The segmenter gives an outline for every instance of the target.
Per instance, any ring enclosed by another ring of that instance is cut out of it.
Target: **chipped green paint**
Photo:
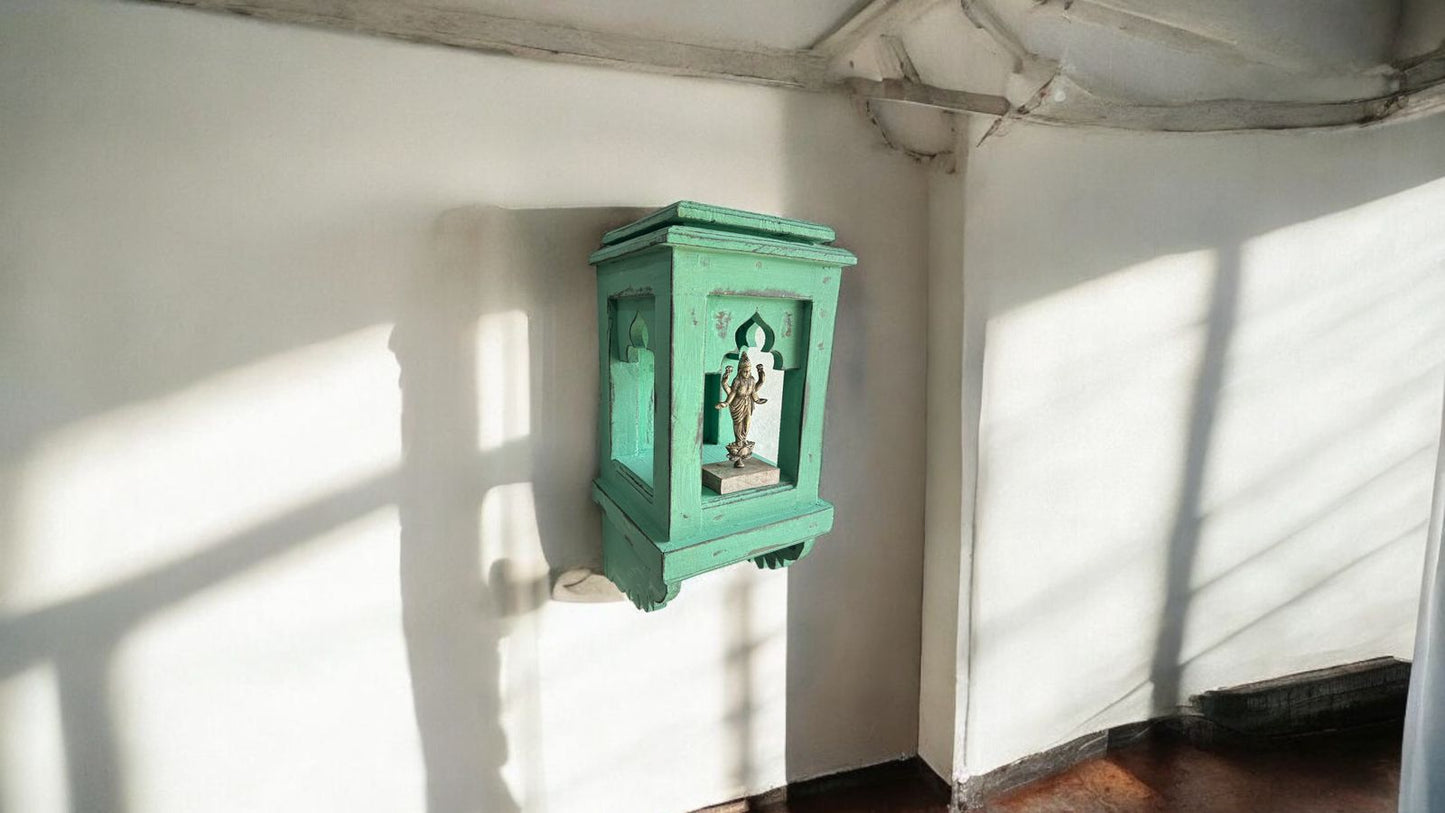
[[[836,267],[857,262],[852,254],[843,249],[830,246],[798,243],[785,240],[683,226],[668,226],[653,232],[647,232],[620,243],[603,247],[594,252],[590,259],[593,265],[658,245],[682,246],[723,251],[749,252],[753,254],[831,263]],[[709,262],[709,258],[702,258],[704,267]],[[755,265],[753,270],[762,270]]]
[[[808,554],[817,538],[832,529],[834,507],[819,498],[824,401],[830,364],[839,273],[858,261],[848,250],[823,244],[834,239],[833,229],[823,225],[681,201],[605,235],[591,262],[597,267],[600,385],[597,457],[603,462],[592,492],[604,513],[603,562],[604,572],[641,610],[657,610],[676,596],[684,579],[746,560],[768,569],[788,566]],[[722,363],[734,363],[745,345],[759,362],[771,356],[773,369],[788,371],[778,403],[781,427],[778,450],[779,484],[721,495],[702,485],[701,465],[717,461],[733,430],[712,406],[720,397],[719,373]]]

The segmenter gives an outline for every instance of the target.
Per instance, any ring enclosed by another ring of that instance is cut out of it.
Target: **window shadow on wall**
[[[0,271],[6,291],[7,325],[21,340],[6,347],[0,416],[0,572],[8,609],[0,615],[0,684],[5,689],[0,724],[16,736],[40,735],[6,749],[40,771],[21,773],[0,764],[0,799],[63,800],[70,810],[122,813],[132,808],[137,788],[127,770],[142,755],[126,754],[127,743],[154,742],[126,728],[130,687],[117,684],[118,661],[128,640],[152,621],[176,616],[188,603],[309,545],[320,537],[394,503],[398,475],[388,466],[353,472],[337,488],[298,502],[279,490],[262,501],[280,508],[233,517],[228,466],[251,461],[211,457],[206,453],[254,438],[260,446],[278,443],[258,428],[276,415],[259,416],[210,398],[221,389],[251,406],[266,402],[274,385],[292,394],[306,389],[306,381],[248,378],[241,387],[228,374],[337,339],[375,322],[386,310],[373,279],[358,279],[346,297],[328,297],[322,286],[289,288],[278,281],[297,269],[284,263],[255,268],[243,251],[212,264],[175,262],[175,255],[205,250],[205,238],[176,232],[170,240],[107,239],[116,224],[102,221],[60,250],[40,239],[50,253],[20,251]],[[138,494],[189,516],[194,524],[228,529],[175,544],[180,554],[132,571],[113,549],[138,551],[182,522],[163,510],[136,523],[133,507],[119,504]],[[189,445],[177,434],[197,425],[197,406],[228,408],[235,423]],[[180,471],[210,472],[172,493]],[[88,477],[89,493],[68,491],[78,470]],[[199,664],[188,660],[168,670],[178,681]],[[157,303],[158,290],[176,298],[184,307]],[[227,290],[238,277],[247,280],[242,293]],[[220,312],[249,314],[249,318],[217,319]],[[39,731],[53,712],[55,732]],[[63,772],[51,788],[51,766]],[[85,587],[57,580],[56,571]],[[62,549],[44,550],[54,536]],[[208,497],[224,506],[208,512]]]
[[[1234,328],[1240,292],[1240,254],[1238,246],[1225,246],[1215,251],[1215,266],[1204,330],[1205,338],[1189,408],[1189,420],[1183,467],[1179,479],[1178,504],[1167,544],[1164,600],[1151,670],[1154,709],[1168,709],[1180,704],[1179,686],[1180,655],[1203,514],[1201,500],[1217,409],[1217,399],[1225,377],[1230,341]]]
[[[1400,632],[1414,615],[1409,596],[1369,588],[1417,558],[1428,501],[1428,466],[1439,409],[1438,378],[1445,353],[1437,312],[1443,297],[1439,238],[1419,228],[1440,199],[1439,122],[1425,120],[1370,131],[1319,136],[1175,136],[1045,132],[1022,126],[990,140],[970,155],[970,215],[965,274],[970,295],[988,302],[980,474],[967,743],[975,772],[1121,722],[1172,711],[1206,681],[1269,678],[1284,663],[1308,669],[1341,652],[1399,654]]]
[[[595,284],[585,258],[602,232],[635,218],[637,211],[620,209],[507,210],[477,206],[448,211],[435,224],[437,262],[415,277],[391,343],[401,368],[405,455],[401,487],[401,587],[415,707],[427,773],[429,810],[541,810],[547,790],[536,710],[541,691],[535,654],[537,632],[525,619],[549,599],[552,575],[565,568],[600,565],[600,516],[590,500],[590,482],[595,473],[596,369]],[[524,742],[509,741],[503,727],[504,710],[511,715]],[[502,768],[512,758],[520,799],[503,778]],[[501,641],[509,635],[520,636],[508,649],[508,665],[501,662]]]
[[[492,268],[464,238],[485,241],[484,224],[461,223],[463,234],[449,234],[445,217],[437,229],[437,262],[414,273],[406,308],[390,337],[400,368],[404,459],[399,500],[401,529],[400,570],[403,617],[416,716],[426,773],[428,810],[492,810],[513,813],[521,809],[500,774],[509,754],[501,720],[500,645],[503,611],[482,570],[481,507],[486,490],[507,482],[527,482],[530,465],[526,432],[482,453],[480,449],[478,387],[485,376],[493,392],[505,391],[520,372],[513,366],[526,359],[488,358],[486,371],[479,370],[479,352],[505,353],[503,348],[478,348],[477,319],[485,306],[481,285]]]
[[[126,811],[128,807],[113,697],[111,658],[123,639],[149,618],[215,586],[236,577],[347,522],[370,513],[391,502],[396,485],[395,474],[387,473],[204,546],[200,552],[76,598],[0,620],[0,680],[37,665],[48,665],[55,673],[71,811]]]
[[[504,680],[515,677],[509,709],[523,738],[538,735],[536,685],[526,701],[526,664],[503,664],[498,649],[548,597],[551,569],[600,563],[600,524],[588,490],[595,468],[596,369],[595,290],[586,257],[601,232],[636,217],[635,210],[590,209],[513,212],[478,207],[448,213],[435,222],[433,231],[394,300],[366,282],[334,294],[318,286],[329,320],[297,321],[294,344],[259,315],[239,329],[265,340],[243,350],[218,341],[235,359],[278,357],[326,338],[324,322],[343,334],[376,315],[395,314],[391,345],[401,374],[403,458],[400,467],[362,473],[355,481],[224,535],[185,546],[190,553],[76,596],[0,617],[0,682],[39,668],[53,679],[69,809],[125,813],[135,795],[125,765],[148,754],[126,754],[127,742],[138,742],[116,705],[129,699],[117,680],[116,652],[144,624],[354,522],[395,505],[401,518],[400,569],[404,633],[431,811],[538,809],[545,804],[539,742],[508,743],[502,724]],[[76,410],[49,409],[38,424],[7,415],[0,497],[0,554],[13,587],[12,564],[25,554],[16,500],[25,497],[31,446],[86,415]],[[142,368],[97,413],[121,407],[152,371]],[[524,756],[510,785],[501,768],[519,750]],[[106,347],[128,360],[126,338],[111,336]],[[0,774],[0,789],[42,778]],[[147,397],[161,398],[166,390],[158,379]],[[299,310],[310,288],[286,303]],[[511,647],[513,661],[535,641]],[[218,306],[197,292],[192,304]],[[266,495],[285,505],[290,494]]]

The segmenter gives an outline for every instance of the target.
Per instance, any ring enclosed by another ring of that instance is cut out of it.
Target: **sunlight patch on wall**
[[[1216,281],[1215,252],[1200,250],[1155,258],[1004,313],[989,322],[986,344],[975,567],[990,577],[974,583],[974,655],[990,667],[977,673],[974,697],[1012,697],[1009,705],[970,706],[969,723],[993,732],[1048,732],[1059,741],[1088,720],[1095,729],[1147,713],[1149,693],[1136,691],[1148,678],[1152,639],[1110,633],[1154,620],[1163,601],[1164,546],[1174,517],[1191,415],[1191,399],[1205,344],[1207,319]],[[1027,747],[1004,736],[970,744],[969,763],[996,764]],[[1069,673],[1075,696],[1012,691],[1031,684],[1040,673]]]
[[[116,654],[113,687],[131,810],[190,813],[199,806],[217,810],[425,810],[425,785],[401,623],[396,509],[390,505],[370,512],[154,616],[124,640]],[[244,755],[242,771],[234,762]]]
[[[999,314],[988,323],[976,567],[989,577],[975,582],[974,698],[1010,698],[970,708],[969,764],[992,766],[1088,732],[1152,715],[1151,660],[1180,666],[1179,695],[1388,653],[1408,657],[1417,587],[1420,567],[1445,373],[1445,234],[1426,226],[1445,212],[1445,180],[1211,250],[1158,258]],[[1067,674],[1069,690],[1018,691],[1041,674]],[[1171,624],[1183,632],[1177,654],[1159,644]],[[1170,618],[1161,618],[1166,586],[1175,588]],[[1201,486],[1193,497],[1180,490],[1191,479]]]
[[[61,733],[61,711],[55,672],[47,663],[8,676],[0,685],[0,779],[0,809],[30,813],[64,813],[70,809],[67,791],[65,748]]]
[[[476,380],[478,412],[478,442],[482,451],[500,448],[509,442],[524,439],[531,433],[530,416],[530,399],[529,322],[527,314],[518,310],[481,315],[476,328]]]
[[[1012,311],[993,320],[988,327],[984,398],[985,460],[982,473],[981,536],[1003,540],[1065,539],[1085,528],[1107,546],[1144,540],[1168,531],[1188,424],[1191,387],[1199,361],[1213,278],[1213,251],[1199,251],[1159,258]],[[1035,577],[1000,585],[998,609],[1012,611],[1044,601],[1059,585]],[[1112,566],[1100,548],[1080,540],[1050,554],[1044,574],[1092,562],[1102,577]]]
[[[1393,420],[1402,431],[1380,452],[1407,455],[1424,441],[1409,426],[1418,427],[1418,411],[1429,407],[1419,400],[1438,398],[1445,324],[1445,234],[1438,229],[1401,227],[1401,223],[1428,222],[1445,209],[1445,181],[1439,181],[1352,208],[1255,237],[1244,244],[1238,323],[1231,336],[1228,371],[1220,411],[1220,443],[1214,451],[1221,463],[1208,477],[1202,503],[1206,510],[1268,483],[1283,465],[1306,461],[1322,447],[1346,439],[1375,420]]]
[[[989,398],[1001,414],[992,423],[1000,426],[1027,419],[1027,410],[1045,406],[1057,398],[1061,389],[1066,393],[1085,393],[1089,383],[1106,383],[1130,372],[1140,357],[1147,358],[1202,323],[1207,313],[1214,281],[1216,253],[1210,248],[1158,257],[1066,289],[994,316],[989,323],[988,352],[999,353],[1020,376],[989,382]]]
[[[505,561],[513,576],[532,577],[544,576],[547,572],[547,564],[542,552],[533,486],[530,480],[499,485],[488,489],[482,500],[480,515],[481,543],[479,558],[484,572],[500,561]]]
[[[1228,369],[1222,385],[1201,504],[1203,522],[1193,572],[1183,651],[1191,683],[1241,682],[1241,666],[1262,678],[1280,672],[1283,653],[1300,653],[1288,668],[1299,670],[1384,653],[1409,656],[1412,610],[1416,584],[1400,589],[1398,573],[1418,573],[1429,507],[1445,362],[1445,231],[1401,225],[1432,222],[1445,207],[1445,181],[1435,181],[1391,196],[1252,238],[1243,246],[1239,320],[1231,336]],[[1346,606],[1352,627],[1370,647],[1343,647],[1338,622]]]
[[[284,510],[320,497],[364,475],[395,467],[401,459],[396,362],[386,348],[390,325],[376,325],[215,376],[168,396],[85,419],[41,439],[22,471],[15,571],[0,606],[12,614],[84,594],[205,547]]]

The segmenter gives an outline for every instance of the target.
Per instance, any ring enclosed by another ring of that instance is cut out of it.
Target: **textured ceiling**
[[[878,108],[910,106],[1072,124],[1144,129],[1213,130],[1348,126],[1445,110],[1445,0],[785,0],[232,0],[152,0],[163,3],[231,11],[252,16],[523,56],[818,90],[846,89]],[[875,112],[875,118],[902,121],[903,114]]]
[[[1103,96],[1136,103],[1165,104],[1220,99],[1311,102],[1368,97],[1389,91],[1388,66],[1398,59],[1405,5],[1397,0],[1077,0],[975,0],[967,5],[994,19],[1001,34],[1012,38],[1029,54],[1056,67],[1075,82]],[[997,73],[966,61],[960,52],[981,49],[961,29],[970,25],[960,3],[949,1],[902,31],[910,54],[923,82],[953,89],[998,92],[1006,90]],[[1425,8],[1445,9],[1442,0],[1420,0],[1419,22],[1412,22],[1417,48],[1437,48],[1445,34],[1445,13],[1427,25]],[[1008,51],[995,48],[1006,61]]]
[[[943,0],[884,36],[864,40],[834,71],[869,80],[899,80],[940,89],[1003,96],[1022,114],[1052,122],[1150,129],[1197,130],[1334,126],[1381,120],[1410,107],[1416,111],[1440,108],[1445,76],[1445,0],[979,0]]]

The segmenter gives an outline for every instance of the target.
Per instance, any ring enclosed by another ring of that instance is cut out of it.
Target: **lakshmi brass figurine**
[[[756,397],[766,378],[765,366],[761,364],[756,365],[757,379],[753,378],[750,368],[750,359],[745,349],[739,361],[739,372],[729,385],[728,378],[734,367],[726,366],[720,379],[725,399],[715,405],[717,409],[727,408],[731,416],[735,438],[734,442],[727,445],[728,457],[736,468],[742,468],[746,459],[752,456],[755,443],[748,439],[754,406],[767,403],[767,399]]]

